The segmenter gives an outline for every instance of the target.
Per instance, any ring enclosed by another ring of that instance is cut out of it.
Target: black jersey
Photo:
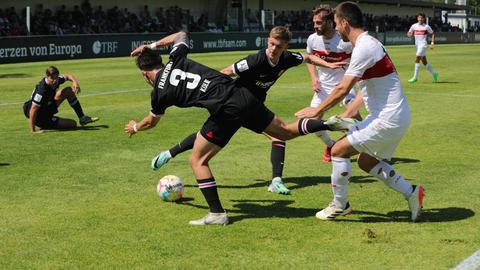
[[[62,84],[66,82],[66,81],[65,77],[61,76],[59,76],[57,82],[52,86],[48,85],[45,80],[45,78],[42,79],[35,87],[32,93],[30,101],[34,103],[40,107],[40,108],[44,108],[51,104],[53,101],[54,103],[54,98],[56,93],[56,89]]]
[[[270,62],[266,54],[266,49],[262,49],[258,53],[249,55],[245,58],[233,64],[233,71],[240,77],[235,81],[250,90],[260,101],[264,102],[266,97],[267,92],[280,76],[288,69],[294,66],[296,66],[304,62],[302,54],[294,52],[286,51],[281,55],[277,64],[275,65]]]
[[[215,113],[231,95],[234,90],[235,84],[231,78],[217,71],[191,60],[186,57],[189,50],[187,45],[183,43],[175,44],[170,54],[170,60],[160,72],[158,72],[151,95],[151,104],[152,108],[151,112],[155,115],[159,115],[164,114],[165,110],[171,106],[186,107],[199,107],[208,109],[211,114]]]

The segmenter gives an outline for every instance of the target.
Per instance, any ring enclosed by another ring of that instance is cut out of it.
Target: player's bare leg
[[[424,191],[423,186],[419,185],[412,185],[407,181],[387,163],[379,160],[365,153],[360,153],[358,160],[358,165],[362,170],[383,181],[387,186],[403,195],[408,202],[411,213],[411,220],[416,222],[421,212],[423,203]]]
[[[79,121],[82,126],[99,120],[99,118],[98,117],[94,117],[86,116],[83,112],[82,106],[78,100],[76,95],[73,91],[71,87],[67,87],[60,90],[57,90],[54,98],[57,105],[58,107],[64,100],[68,100],[69,104],[73,108],[79,119]]]
[[[198,185],[209,206],[210,212],[201,219],[189,221],[191,225],[211,225],[215,224],[220,225],[228,225],[228,218],[226,213],[221,204],[218,194],[216,183],[208,164],[209,160],[215,156],[222,148],[208,141],[200,134],[195,141],[192,153],[189,159],[190,165],[197,180]]]

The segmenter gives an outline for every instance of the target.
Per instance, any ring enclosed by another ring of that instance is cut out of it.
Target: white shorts
[[[393,126],[378,118],[374,118],[369,116],[351,129],[347,134],[347,138],[351,145],[358,151],[362,153],[365,153],[380,160],[384,159],[389,160],[391,159],[396,148],[407,131],[409,124],[401,126]]]
[[[416,56],[425,56],[427,49],[427,45],[422,45],[420,46],[416,46],[417,51],[416,52]]]
[[[330,94],[333,89],[332,90],[328,92],[322,89],[322,90],[317,93],[314,93],[310,104],[310,107],[318,107]],[[342,101],[340,105],[345,106],[355,99],[356,95],[355,91],[356,90],[352,89],[351,90],[347,95]]]

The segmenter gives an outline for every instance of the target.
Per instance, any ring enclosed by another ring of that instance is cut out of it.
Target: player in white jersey
[[[296,113],[296,117],[320,117],[329,109],[336,105],[346,96],[353,85],[358,82],[361,90],[353,104],[358,106],[357,100],[362,99],[369,114],[363,121],[353,127],[346,136],[335,143],[332,149],[332,189],[334,197],[331,203],[325,208],[317,213],[316,217],[323,220],[332,220],[341,215],[349,215],[352,211],[348,198],[348,183],[352,173],[350,157],[359,154],[358,161],[359,167],[373,176],[382,180],[387,186],[400,193],[407,199],[411,214],[411,220],[416,221],[421,211],[424,193],[422,186],[413,186],[400,175],[387,163],[382,161],[391,159],[393,152],[408,129],[410,122],[410,114],[408,104],[403,92],[400,80],[393,64],[381,43],[363,30],[362,14],[358,5],[352,2],[343,2],[336,7],[335,16],[336,28],[344,41],[350,40],[354,46],[350,64],[341,82],[327,98],[316,108],[307,107]]]
[[[412,25],[409,30],[407,34],[408,38],[414,36],[416,49],[416,54],[414,70],[414,76],[407,81],[410,83],[415,83],[417,80],[420,67],[420,60],[424,64],[427,70],[432,74],[433,78],[433,82],[438,82],[438,72],[434,70],[428,62],[425,54],[428,47],[433,50],[435,42],[435,36],[434,32],[430,26],[425,23],[427,17],[422,13],[418,13],[417,18],[418,22]],[[430,33],[432,36],[431,45],[427,46],[427,37]]]
[[[350,42],[344,42],[334,28],[334,16],[333,11],[328,5],[321,5],[313,10],[313,22],[315,33],[311,34],[307,41],[307,53],[315,55],[328,62],[349,61],[353,47]],[[307,66],[312,85],[312,90],[315,92],[311,101],[310,107],[318,107],[323,100],[332,92],[335,87],[341,80],[345,72],[345,69],[333,69],[307,64]],[[331,148],[335,142],[329,135],[327,131],[320,131],[315,134],[326,144],[326,147],[322,159],[325,162],[331,162]],[[341,104],[345,106],[355,99],[355,91],[352,89],[348,95],[343,100]],[[361,118],[358,114],[355,116],[347,116],[350,117],[356,117]]]

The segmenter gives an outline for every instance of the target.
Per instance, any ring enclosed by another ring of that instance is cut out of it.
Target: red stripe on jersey
[[[414,31],[414,35],[426,35],[427,34],[427,30],[414,30],[413,33]]]
[[[341,52],[333,52],[321,51],[313,50],[313,54],[328,62],[337,62],[345,60],[350,58],[351,57],[351,53]]]
[[[377,62],[376,63],[375,65],[370,68],[366,70],[361,78],[361,80],[367,80],[373,78],[378,78],[386,76],[396,71],[392,61],[390,59],[386,53],[383,58]]]

